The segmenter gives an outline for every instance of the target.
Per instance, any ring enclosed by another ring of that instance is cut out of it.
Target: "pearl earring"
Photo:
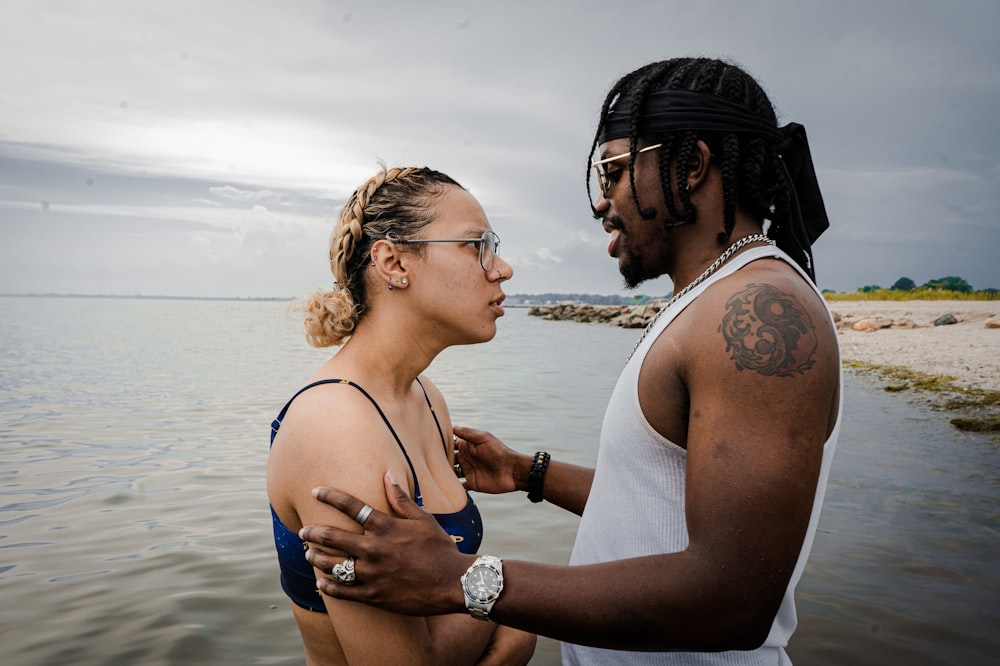
[[[407,285],[408,284],[408,280],[406,278],[402,278],[401,281],[401,282],[403,285]]]

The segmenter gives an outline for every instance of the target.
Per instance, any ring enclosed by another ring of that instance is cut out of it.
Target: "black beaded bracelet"
[[[549,452],[537,451],[534,456],[530,470],[528,480],[528,498],[532,503],[537,503],[543,501],[543,491],[544,477],[550,460],[550,456]]]

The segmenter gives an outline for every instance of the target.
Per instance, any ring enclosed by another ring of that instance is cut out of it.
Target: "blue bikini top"
[[[272,523],[275,545],[279,562],[281,587],[286,594],[296,605],[311,611],[326,612],[326,608],[317,587],[313,568],[304,557],[307,547],[297,534],[284,525],[271,506]],[[467,491],[467,502],[460,511],[446,514],[432,514],[439,524],[451,537],[460,551],[467,554],[477,553],[482,541],[483,529],[481,514]],[[292,401],[304,391],[318,385],[334,383],[351,386],[363,394],[372,404],[390,431],[405,457],[413,478],[415,503],[423,509],[423,501],[417,477],[411,461],[398,435],[374,398],[361,387],[353,382],[341,379],[326,379],[309,384],[301,389],[287,402],[271,425],[270,441],[272,446],[275,436]],[[447,455],[447,444],[439,421],[425,389],[417,379],[436,425]]]

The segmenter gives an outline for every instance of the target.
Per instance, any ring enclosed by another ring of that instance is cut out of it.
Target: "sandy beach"
[[[839,317],[838,326],[843,359],[884,366],[903,366],[923,373],[956,377],[954,384],[967,388],[1000,391],[1000,329],[986,327],[986,320],[1000,317],[1000,301],[834,301],[829,304],[832,312]],[[875,330],[854,330],[853,325],[863,320],[892,321],[892,326]],[[934,321],[947,314],[953,315],[958,323],[935,326]],[[906,319],[915,326],[908,329]]]

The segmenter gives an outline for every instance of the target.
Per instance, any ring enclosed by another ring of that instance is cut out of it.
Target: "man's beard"
[[[628,289],[634,289],[644,282],[654,277],[647,274],[645,266],[641,257],[635,255],[627,252],[622,261],[619,261],[619,271],[622,277],[624,286]]]
[[[658,278],[665,274],[663,270],[648,266],[648,254],[646,258],[639,252],[632,252],[628,242],[629,238],[624,230],[624,226],[620,222],[613,227],[618,229],[622,237],[619,264],[619,271],[622,277],[623,285],[628,289],[634,289],[646,281]],[[671,242],[677,224],[665,224],[660,233],[664,234],[663,238]],[[653,256],[652,260],[654,264],[659,265],[659,259]]]

